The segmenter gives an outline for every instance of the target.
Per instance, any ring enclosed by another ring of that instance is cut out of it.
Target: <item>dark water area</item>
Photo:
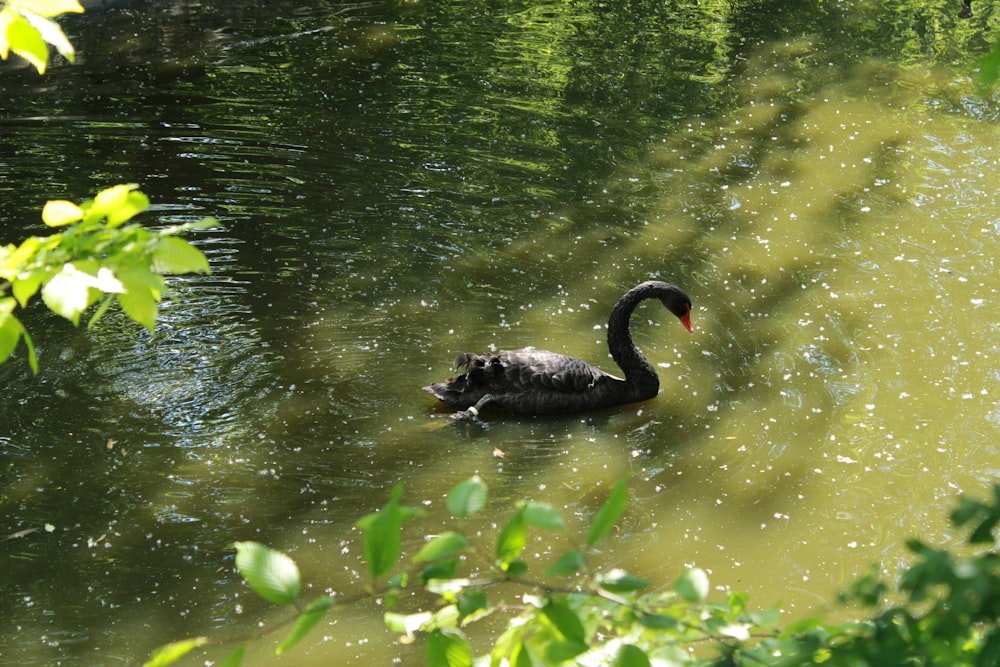
[[[355,520],[383,504],[397,481],[430,516],[413,534],[441,527],[443,494],[474,472],[487,479],[497,517],[523,496],[546,501],[585,521],[620,477],[632,473],[634,500],[616,547],[601,558],[667,584],[692,563],[709,569],[717,589],[748,590],[762,607],[780,600],[791,617],[813,612],[874,561],[892,576],[913,533],[950,542],[944,510],[960,490],[981,494],[996,477],[1000,379],[996,372],[996,100],[972,95],[971,61],[992,39],[990,11],[962,23],[951,6],[922,6],[903,12],[878,2],[804,7],[786,3],[282,3],[108,2],[60,20],[79,53],[77,64],[55,63],[43,77],[17,61],[0,63],[0,240],[45,233],[38,214],[47,199],[82,200],[115,183],[138,183],[154,204],[142,222],[155,227],[215,216],[221,227],[188,235],[209,258],[213,275],[175,277],[152,335],[112,312],[94,330],[74,329],[37,305],[22,315],[40,353],[41,373],[32,377],[22,354],[0,366],[0,664],[138,664],[157,644],[199,634],[238,636],[280,616],[252,597],[233,568],[233,540],[256,539],[291,553],[315,593],[359,591],[364,570]],[[677,282],[693,296],[696,334],[689,337],[668,313],[647,304],[635,314],[636,339],[660,373],[663,393],[654,401],[586,416],[493,420],[487,425],[455,425],[419,387],[448,375],[455,352],[533,345],[580,357],[614,372],[602,331],[612,304],[627,288],[650,277]],[[343,609],[297,650],[297,664],[420,663],[420,648],[395,645],[373,604]],[[267,640],[247,663],[272,664]],[[960,317],[944,317],[941,302],[953,304]]]

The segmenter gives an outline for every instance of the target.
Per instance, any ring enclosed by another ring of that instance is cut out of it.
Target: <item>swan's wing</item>
[[[495,355],[487,355],[486,362],[487,374],[494,389],[502,388],[496,384],[507,384],[506,389],[518,391],[532,388],[539,389],[550,389],[562,392],[582,392],[592,388],[607,377],[606,373],[579,359],[547,351],[528,348],[523,350],[503,351]]]
[[[455,361],[460,374],[441,383],[423,388],[449,405],[465,409],[475,405],[477,409],[489,404],[517,413],[542,414],[572,412],[615,404],[622,401],[608,393],[622,381],[579,359],[543,350],[528,348],[483,355],[468,353],[459,354]]]

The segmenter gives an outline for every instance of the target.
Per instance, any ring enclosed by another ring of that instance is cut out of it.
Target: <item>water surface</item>
[[[20,358],[0,366],[5,399],[0,421],[3,538],[0,559],[0,661],[15,664],[135,664],[161,642],[204,633],[235,636],[282,616],[254,600],[233,570],[231,542],[255,538],[292,553],[315,593],[359,591],[363,568],[354,520],[384,503],[395,482],[430,513],[413,534],[440,529],[446,490],[476,472],[492,487],[491,518],[524,496],[556,504],[581,527],[617,480],[631,472],[634,502],[599,564],[621,565],[666,587],[688,565],[706,568],[716,588],[747,591],[760,606],[780,603],[790,618],[816,613],[872,561],[895,577],[909,536],[954,545],[945,517],[959,491],[982,495],[997,478],[998,403],[996,278],[998,150],[995,100],[974,98],[968,58],[985,44],[986,15],[960,23],[950,8],[904,20],[875,2],[820,9],[707,4],[626,9],[612,5],[310,5],[210,8],[194,3],[109,5],[65,22],[81,62],[55,67],[44,78],[10,63],[0,68],[10,99],[0,120],[0,230],[8,241],[42,231],[37,214],[46,198],[81,199],[115,182],[138,182],[156,204],[146,224],[171,224],[214,214],[224,227],[191,236],[212,261],[213,276],[179,278],[152,336],[111,315],[94,332],[77,331],[36,309],[27,316],[43,370],[33,378]],[[449,375],[455,352],[533,345],[580,357],[613,371],[602,328],[613,303],[628,287],[651,277],[681,284],[695,301],[693,337],[657,304],[643,304],[633,321],[637,341],[660,372],[663,392],[653,401],[587,416],[491,420],[488,426],[455,426],[419,387]],[[374,605],[356,605],[337,613],[296,650],[297,664],[420,662],[420,648],[394,645]],[[271,643],[262,642],[247,663],[271,664]],[[918,27],[936,17],[946,27],[930,36]],[[480,525],[486,544],[495,525]]]

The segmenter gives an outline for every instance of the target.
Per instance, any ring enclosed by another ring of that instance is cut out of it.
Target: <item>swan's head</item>
[[[684,291],[671,284],[661,297],[661,300],[665,307],[676,316],[690,333],[694,333],[690,318],[691,308],[691,300]]]

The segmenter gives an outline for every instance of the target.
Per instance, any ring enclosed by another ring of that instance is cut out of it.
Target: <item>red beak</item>
[[[690,319],[690,309],[688,312],[683,315],[680,320],[685,327],[689,332],[689,333],[693,333],[693,328]]]

